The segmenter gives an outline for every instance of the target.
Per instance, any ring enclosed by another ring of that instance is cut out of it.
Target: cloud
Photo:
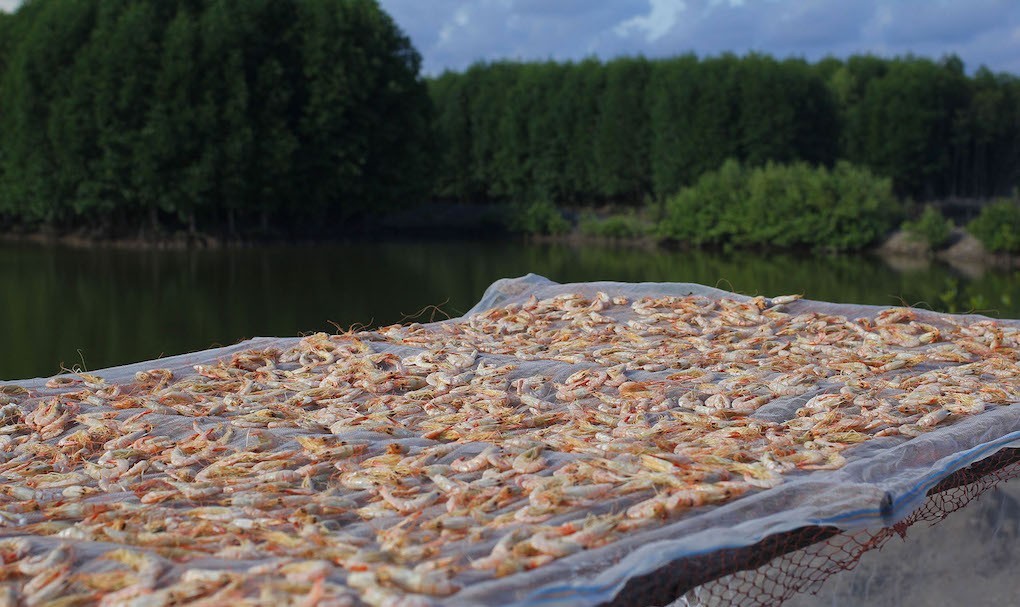
[[[636,31],[643,31],[646,42],[654,42],[659,39],[672,29],[676,23],[678,17],[686,8],[685,0],[651,0],[651,8],[649,14],[633,17],[619,24],[614,28],[614,32],[625,37]]]
[[[829,55],[843,57],[857,53],[888,55],[914,54],[936,58],[952,53],[960,56],[971,69],[983,64],[995,70],[1020,74],[1020,0],[757,0],[616,0],[604,2],[581,0],[380,0],[381,5],[407,34],[422,55],[425,73],[436,74],[445,69],[462,69],[479,60],[575,60],[594,55],[605,59],[624,54],[657,57],[689,52],[705,55],[756,51],[781,56],[802,56],[813,60]],[[0,10],[15,10],[21,0],[0,0]]]
[[[879,6],[875,12],[876,19],[870,26],[872,36],[900,44],[922,44],[934,41],[951,44],[971,41],[982,33],[997,27],[1001,19],[1011,13],[1015,19],[1020,11],[1016,0],[969,0],[965,2],[952,2],[925,0],[906,0],[895,4]]]
[[[441,0],[426,2],[418,0],[382,0],[381,5],[407,33],[424,58],[424,68],[427,73],[437,73],[445,69],[462,69],[479,60],[514,59],[529,60],[558,59],[578,59],[594,53],[626,52],[626,48],[617,49],[617,37],[611,31],[620,23],[649,11],[648,0],[620,0],[596,3],[585,0],[477,0],[466,2]]]
[[[895,55],[910,53],[936,57],[955,52],[972,68],[984,63],[996,70],[1020,72],[1020,3],[1016,0],[784,0],[617,0],[613,2],[591,2],[587,0],[429,0],[380,0],[383,7],[405,28],[424,58],[426,73],[463,68],[477,60],[515,59],[534,60],[577,60],[593,54],[606,59],[620,54],[665,56],[692,51],[701,55],[757,51],[781,56],[802,56],[809,59],[864,53]]]

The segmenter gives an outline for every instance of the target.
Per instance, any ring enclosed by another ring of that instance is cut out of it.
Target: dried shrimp
[[[466,584],[543,567],[698,510],[781,485],[793,475],[842,467],[856,446],[883,436],[906,440],[1020,399],[1017,328],[896,307],[859,320],[808,310],[796,296],[739,300],[696,296],[641,298],[571,293],[509,305],[442,323],[394,325],[364,332],[304,337],[292,347],[248,350],[184,373],[152,368],[119,385],[85,374],[54,378],[33,390],[4,385],[0,394],[0,602],[158,606],[188,603],[251,605],[426,605],[455,594]]]

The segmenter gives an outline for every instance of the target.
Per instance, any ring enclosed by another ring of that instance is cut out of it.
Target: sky
[[[971,72],[981,65],[1020,75],[1020,0],[471,0],[378,0],[422,53],[425,74],[434,75],[446,69],[461,70],[477,60],[578,60],[592,55],[604,59],[625,54],[658,57],[694,52],[699,56],[756,51],[783,57],[793,56],[816,60],[829,55],[844,57],[861,52],[887,56],[911,53],[936,59],[953,52],[960,57]]]
[[[979,65],[1020,75],[1020,0],[379,0],[422,54],[425,74],[434,75],[446,69],[461,70],[477,60],[574,60],[594,56],[605,59],[621,55],[669,56],[692,51],[702,56],[728,52],[763,52],[780,57],[796,56],[816,60],[828,55],[843,57],[860,52],[888,56],[911,53],[936,59],[955,52],[972,72]],[[13,10],[20,0],[0,0],[0,9]]]

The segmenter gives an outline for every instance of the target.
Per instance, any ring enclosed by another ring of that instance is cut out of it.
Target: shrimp
[[[488,556],[471,561],[470,566],[475,569],[494,569],[502,562],[510,557],[512,548],[517,544],[529,538],[531,534],[525,529],[521,528],[517,528],[506,534],[494,545]]]
[[[31,543],[26,538],[7,538],[5,539],[0,539],[0,563],[9,563],[21,560],[31,551]]]
[[[584,522],[581,529],[572,534],[563,537],[565,541],[574,543],[586,548],[591,548],[606,542],[610,533],[616,528],[622,518],[620,515],[610,515],[612,516],[592,517]]]
[[[789,295],[779,296],[770,299],[766,302],[767,307],[775,308],[780,306],[784,306],[798,300],[802,299],[803,295],[801,294],[793,294]]]
[[[500,306],[462,320],[305,337],[283,352],[265,348],[233,353],[175,375],[168,369],[139,374],[130,385],[73,375],[64,387],[37,393],[0,389],[0,520],[7,532],[54,536],[11,545],[0,539],[1,575],[22,577],[11,588],[31,580],[39,604],[57,599],[143,607],[167,604],[370,604],[390,607],[433,604],[458,591],[457,582],[482,581],[527,570],[663,525],[663,521],[781,484],[790,474],[843,467],[850,447],[890,434],[908,438],[1017,399],[1017,331],[1000,323],[959,321],[902,309],[879,313],[875,321],[814,312],[795,295],[772,298],[638,297],[567,293]],[[121,542],[104,564],[51,550],[61,541]],[[256,561],[223,571],[185,569],[207,558]],[[178,425],[190,416],[194,434]]]
[[[665,518],[669,512],[667,506],[668,494],[661,493],[637,503],[629,507],[625,512],[629,518],[638,519]]]
[[[538,472],[546,467],[546,462],[541,456],[543,446],[534,446],[515,457],[512,463],[512,468],[516,471],[523,474],[528,474]]]
[[[385,583],[391,583],[409,592],[439,596],[447,596],[458,591],[460,587],[450,581],[447,575],[442,572],[434,571],[411,570],[406,568],[392,565],[383,565],[377,571],[378,579]]]
[[[417,496],[413,498],[401,498],[394,495],[388,487],[384,486],[379,488],[379,495],[391,506],[403,514],[419,511],[435,503],[439,498],[441,494],[437,491],[431,491]]]
[[[930,428],[936,425],[950,416],[951,412],[946,408],[939,408],[924,415],[919,419],[917,420],[916,425],[922,428]]]
[[[8,584],[0,585],[0,607],[18,607],[20,599],[20,594],[13,585]]]
[[[46,382],[45,387],[53,389],[65,389],[78,384],[81,383],[81,380],[70,376],[65,375],[63,376],[56,376]]]
[[[49,568],[38,573],[23,586],[22,592],[26,606],[32,607],[46,603],[58,596],[62,595],[70,583],[71,566],[68,562],[59,567]]]
[[[584,549],[580,543],[566,540],[548,533],[538,533],[527,540],[531,547],[543,554],[558,558],[570,555]]]
[[[323,437],[306,437],[300,436],[295,439],[303,448],[308,456],[314,459],[343,459],[364,453],[368,447],[368,443],[360,444],[350,444],[345,441],[331,441]]]
[[[287,579],[292,581],[310,583],[315,581],[324,579],[333,569],[331,563],[320,560],[310,560],[284,564],[279,570]]]
[[[464,473],[478,471],[485,467],[489,464],[488,457],[497,453],[497,448],[493,446],[489,446],[481,452],[470,459],[466,460],[459,458],[450,463],[450,466],[454,471]]]
[[[69,544],[61,544],[45,554],[30,558],[23,559],[18,562],[18,568],[22,574],[27,575],[35,576],[45,571],[55,569],[62,565],[72,561],[73,550]]]

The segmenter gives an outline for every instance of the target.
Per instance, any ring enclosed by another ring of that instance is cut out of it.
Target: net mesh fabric
[[[455,577],[463,589],[443,600],[445,604],[591,605],[604,603],[625,605],[660,604],[687,593],[687,600],[710,604],[776,605],[796,592],[810,591],[835,572],[851,568],[864,552],[877,547],[906,525],[938,519],[966,503],[980,491],[1016,473],[1016,449],[1020,433],[1020,417],[1011,406],[997,406],[906,440],[901,437],[876,438],[846,451],[847,464],[838,469],[788,475],[782,484],[717,506],[703,508],[623,536],[608,545],[570,555],[533,570],[497,578],[470,572]],[[498,307],[575,293],[591,298],[601,292],[630,299],[690,295],[746,301],[751,298],[699,285],[651,283],[633,284],[607,282],[559,285],[537,275],[495,282],[466,317]],[[210,364],[244,350],[295,347],[299,338],[258,338],[234,346],[96,372],[110,383],[130,383],[137,372],[166,367],[182,378],[194,374],[194,365]],[[517,377],[550,376],[559,381],[591,364],[590,360],[565,361],[537,356],[515,359]],[[812,396],[838,390],[839,383],[821,381],[814,391],[788,398],[777,398],[752,415],[767,422],[788,419]],[[790,303],[790,313],[812,312],[873,319],[884,308],[808,301]],[[244,569],[266,559],[225,559],[212,557],[185,565],[167,562],[167,579],[195,567]],[[162,435],[183,438],[192,432],[192,418],[155,414],[149,417]],[[78,568],[106,567],[94,558],[112,549],[112,545],[82,540],[76,546]],[[374,352],[410,357],[421,349],[368,333],[364,338]],[[345,439],[376,441],[372,454],[394,440],[369,431],[345,433]],[[473,556],[485,555],[502,535],[454,548]],[[486,445],[467,442],[448,454],[446,461],[478,454]],[[302,433],[300,427],[275,430],[281,450]],[[625,509],[633,500],[623,499],[592,506],[592,512]],[[676,369],[631,372],[633,379],[650,380],[663,377]],[[43,396],[57,392],[44,387],[45,379],[17,383]],[[505,355],[483,352],[476,363],[506,363]],[[371,526],[361,523],[344,530],[353,536],[369,534]],[[963,325],[988,320],[979,316],[953,316],[953,322]],[[430,441],[410,435],[399,440],[413,449]],[[572,461],[569,453],[551,457],[552,469]],[[922,364],[892,374],[905,376],[931,370]],[[63,540],[35,537],[37,551]],[[347,575],[337,567],[328,578],[343,586]],[[426,326],[437,332],[461,318]],[[1020,328],[1020,321],[999,321],[1000,326]],[[10,526],[3,535],[18,534]]]
[[[675,563],[657,573],[672,583],[654,584],[655,576],[629,582],[633,592],[623,592],[611,605],[664,604],[679,596],[674,606],[738,605],[745,607],[779,605],[801,593],[817,592],[830,576],[854,569],[866,553],[879,549],[896,536],[907,541],[908,530],[915,525],[933,526],[969,504],[986,492],[1020,475],[1020,449],[1006,448],[971,466],[952,473],[930,490],[923,505],[893,525],[875,530],[842,531],[834,527],[808,527],[771,537],[742,551],[720,551],[705,558],[716,565],[709,570],[720,576],[699,585],[706,567],[704,562],[691,566]]]

